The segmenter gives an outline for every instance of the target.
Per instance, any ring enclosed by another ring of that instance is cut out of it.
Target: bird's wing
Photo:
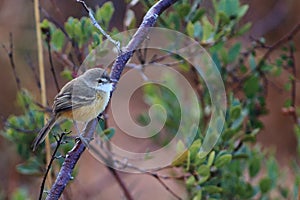
[[[63,112],[61,111],[66,111],[82,107],[83,106],[91,104],[95,99],[96,92],[84,82],[79,79],[76,79],[76,81],[71,81],[64,86],[61,90],[59,94],[55,97],[53,107],[53,111],[56,113]]]

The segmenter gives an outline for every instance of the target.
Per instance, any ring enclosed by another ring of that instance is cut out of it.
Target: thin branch
[[[261,69],[261,68],[264,64],[266,60],[268,60],[271,55],[273,52],[274,51],[291,40],[292,40],[294,36],[298,34],[300,30],[300,23],[299,23],[287,34],[281,38],[272,45],[268,46],[258,40],[254,40],[258,43],[258,46],[256,45],[246,52],[242,53],[244,57],[248,57],[252,51],[253,51],[258,48],[260,48],[267,49],[267,50],[263,56],[259,59],[257,66],[255,69],[251,70],[243,76],[244,77],[239,78],[239,83],[234,89],[233,87],[233,91],[237,91],[248,78],[250,78],[254,70],[257,70],[263,78],[264,80],[264,84],[269,81],[264,73]]]
[[[114,168],[108,166],[107,168],[108,168],[111,173],[114,177],[121,188],[123,192],[125,197],[126,197],[126,200],[133,200],[133,198],[130,193],[125,184],[118,173]]]
[[[144,18],[142,23],[130,42],[125,49],[125,52],[122,52],[117,58],[113,65],[111,75],[111,79],[119,80],[125,66],[128,61],[132,56],[136,48],[143,42],[147,35],[150,27],[153,27],[159,15],[178,0],[160,0],[148,11]],[[82,141],[77,141],[72,150],[69,151],[57,177],[57,178],[50,191],[48,197],[47,195],[47,200],[58,199],[61,195],[65,187],[71,178],[71,174],[82,153],[83,153],[86,148]],[[97,125],[98,121],[95,119],[89,122],[84,131],[86,137],[92,137]]]
[[[2,45],[2,46],[6,51],[9,58],[12,69],[15,79],[18,91],[21,92],[22,96],[21,94],[23,100],[25,104],[24,106],[26,110],[29,110],[29,103],[26,101],[24,95],[23,97],[25,91],[21,89],[21,83],[20,79],[17,74],[16,70],[16,66],[14,61],[13,46],[13,37],[11,32],[10,35],[10,47],[8,50],[5,45]],[[29,118],[31,123],[34,124],[35,124],[35,119],[33,115],[33,113],[29,112]]]
[[[34,76],[34,78],[36,82],[36,84],[40,93],[41,93],[41,84],[38,76],[36,72],[36,69],[34,65],[30,56],[28,55],[30,54],[26,54],[26,58],[25,59]],[[41,104],[39,105],[43,107],[45,107],[41,105]]]
[[[51,39],[51,34],[49,29],[43,29],[44,34],[46,34],[46,41],[48,53],[49,62],[50,64],[50,68],[52,75],[56,88],[57,92],[61,91],[60,90],[59,86],[58,81],[55,70],[53,63],[53,61],[51,51],[51,43],[50,45]]]
[[[294,121],[297,125],[298,122],[298,117],[295,110],[296,102],[296,94],[297,90],[296,85],[296,79],[297,73],[296,66],[295,61],[296,63],[294,52],[294,48],[292,44],[290,44],[289,47],[290,56],[291,62],[292,72],[293,76],[291,82],[292,82],[291,95],[291,107],[293,110],[292,114],[291,112]],[[290,39],[290,43],[292,42]]]
[[[55,137],[57,144],[54,150],[50,161],[47,167],[47,169],[44,175],[41,186],[40,187],[40,191],[39,198],[37,199],[41,200],[42,199],[43,191],[44,193],[44,188],[46,180],[46,179],[51,168],[52,164],[55,159],[57,159],[57,158],[56,154],[59,148],[62,143],[65,136],[66,135],[72,133],[70,132],[64,132],[62,133],[56,137]]]
[[[57,5],[56,0],[50,0],[51,3],[53,8],[57,15],[55,15],[59,17],[62,22],[64,18],[62,13],[60,9]]]
[[[258,65],[258,69],[263,65],[264,61],[268,59],[272,52],[290,40],[300,31],[300,23],[296,25],[289,33],[284,36],[271,46],[269,48],[267,51],[260,60]]]
[[[111,38],[111,36],[105,32],[103,28],[97,23],[97,21],[94,16],[91,9],[87,6],[84,0],[77,0],[77,2],[81,3],[88,13],[93,25],[101,32],[101,34],[105,36],[109,41],[115,45],[119,52],[121,52],[120,46],[120,42]]]
[[[149,63],[160,62],[166,59],[167,58],[171,57],[172,55],[176,55],[170,52],[168,52],[168,53],[161,56],[157,56],[156,54],[150,59]]]
[[[57,52],[54,52],[54,55],[56,59],[66,67],[69,67],[67,68],[71,69],[78,68],[74,65],[76,64],[74,63],[70,60],[66,54],[62,54]]]
[[[176,199],[181,200],[183,199],[177,195],[173,190],[171,190],[169,186],[162,181],[159,177],[159,176],[152,174],[152,177],[154,177],[167,191],[171,193],[169,194],[172,194]]]
[[[6,50],[7,54],[9,58],[10,63],[12,68],[13,73],[16,83],[18,91],[22,90],[21,89],[21,83],[16,71],[16,68],[14,60],[13,47],[14,49],[13,44],[13,37],[11,32],[9,33],[9,37],[10,45],[8,50],[5,45],[2,45],[3,49]]]
[[[84,151],[86,147],[85,146],[79,139],[75,144],[73,148],[67,153],[66,158],[54,183],[46,199],[47,200],[52,200],[59,199],[63,191],[67,184],[72,178],[71,174],[75,166],[81,155]],[[92,136],[96,128],[97,123],[98,123],[96,119],[95,119],[90,122],[87,125],[84,131],[87,137],[88,136]]]
[[[133,198],[130,193],[128,189],[118,173],[115,168],[108,164],[106,166],[110,172],[114,177],[116,181],[122,190],[127,200],[133,200]],[[108,119],[107,110],[105,110],[103,115],[105,124],[104,125],[104,129],[107,129],[108,127]],[[106,163],[114,164],[113,163],[113,155],[110,153],[108,153],[108,157]],[[111,152],[111,146],[109,141],[108,144],[107,142],[109,152]]]
[[[15,131],[27,134],[37,134],[35,133],[39,130],[33,130],[23,129],[18,127],[11,123],[7,121],[5,121],[5,127],[8,128],[14,129]]]
[[[61,30],[68,40],[71,41],[71,39],[67,33],[62,25],[58,22],[50,15],[49,14],[44,8],[40,7],[40,10],[46,19],[52,23]]]
[[[77,43],[73,40],[75,39],[70,38],[70,37],[63,26],[52,17],[50,16],[46,10],[40,7],[40,11],[43,13],[44,17],[52,23],[61,30],[71,44],[73,48],[74,52],[76,55],[77,61],[80,63],[82,63],[83,59],[82,58],[82,54],[79,48]]]

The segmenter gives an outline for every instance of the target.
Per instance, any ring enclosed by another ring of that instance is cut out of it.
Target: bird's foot
[[[89,148],[90,146],[89,142],[90,143],[94,138],[86,137],[82,134],[79,134],[78,138],[77,136],[75,140],[80,140],[85,146],[85,147]]]

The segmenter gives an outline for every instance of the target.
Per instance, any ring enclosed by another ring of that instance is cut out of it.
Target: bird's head
[[[113,89],[113,84],[117,82],[117,81],[110,78],[110,77],[104,69],[98,68],[94,68],[86,71],[82,76],[82,77],[89,85],[97,90],[104,92],[110,93]]]

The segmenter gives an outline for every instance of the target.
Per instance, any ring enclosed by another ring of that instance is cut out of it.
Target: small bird
[[[113,86],[117,81],[110,78],[106,71],[100,68],[94,68],[88,70],[84,73],[76,78],[67,83],[55,97],[52,109],[52,114],[48,122],[40,131],[35,139],[33,143],[33,151],[35,151],[38,145],[44,140],[46,136],[51,130],[54,125],[64,119],[72,119],[74,122],[77,129],[76,122],[77,121],[86,123],[95,118],[101,113],[103,112],[108,104]]]

